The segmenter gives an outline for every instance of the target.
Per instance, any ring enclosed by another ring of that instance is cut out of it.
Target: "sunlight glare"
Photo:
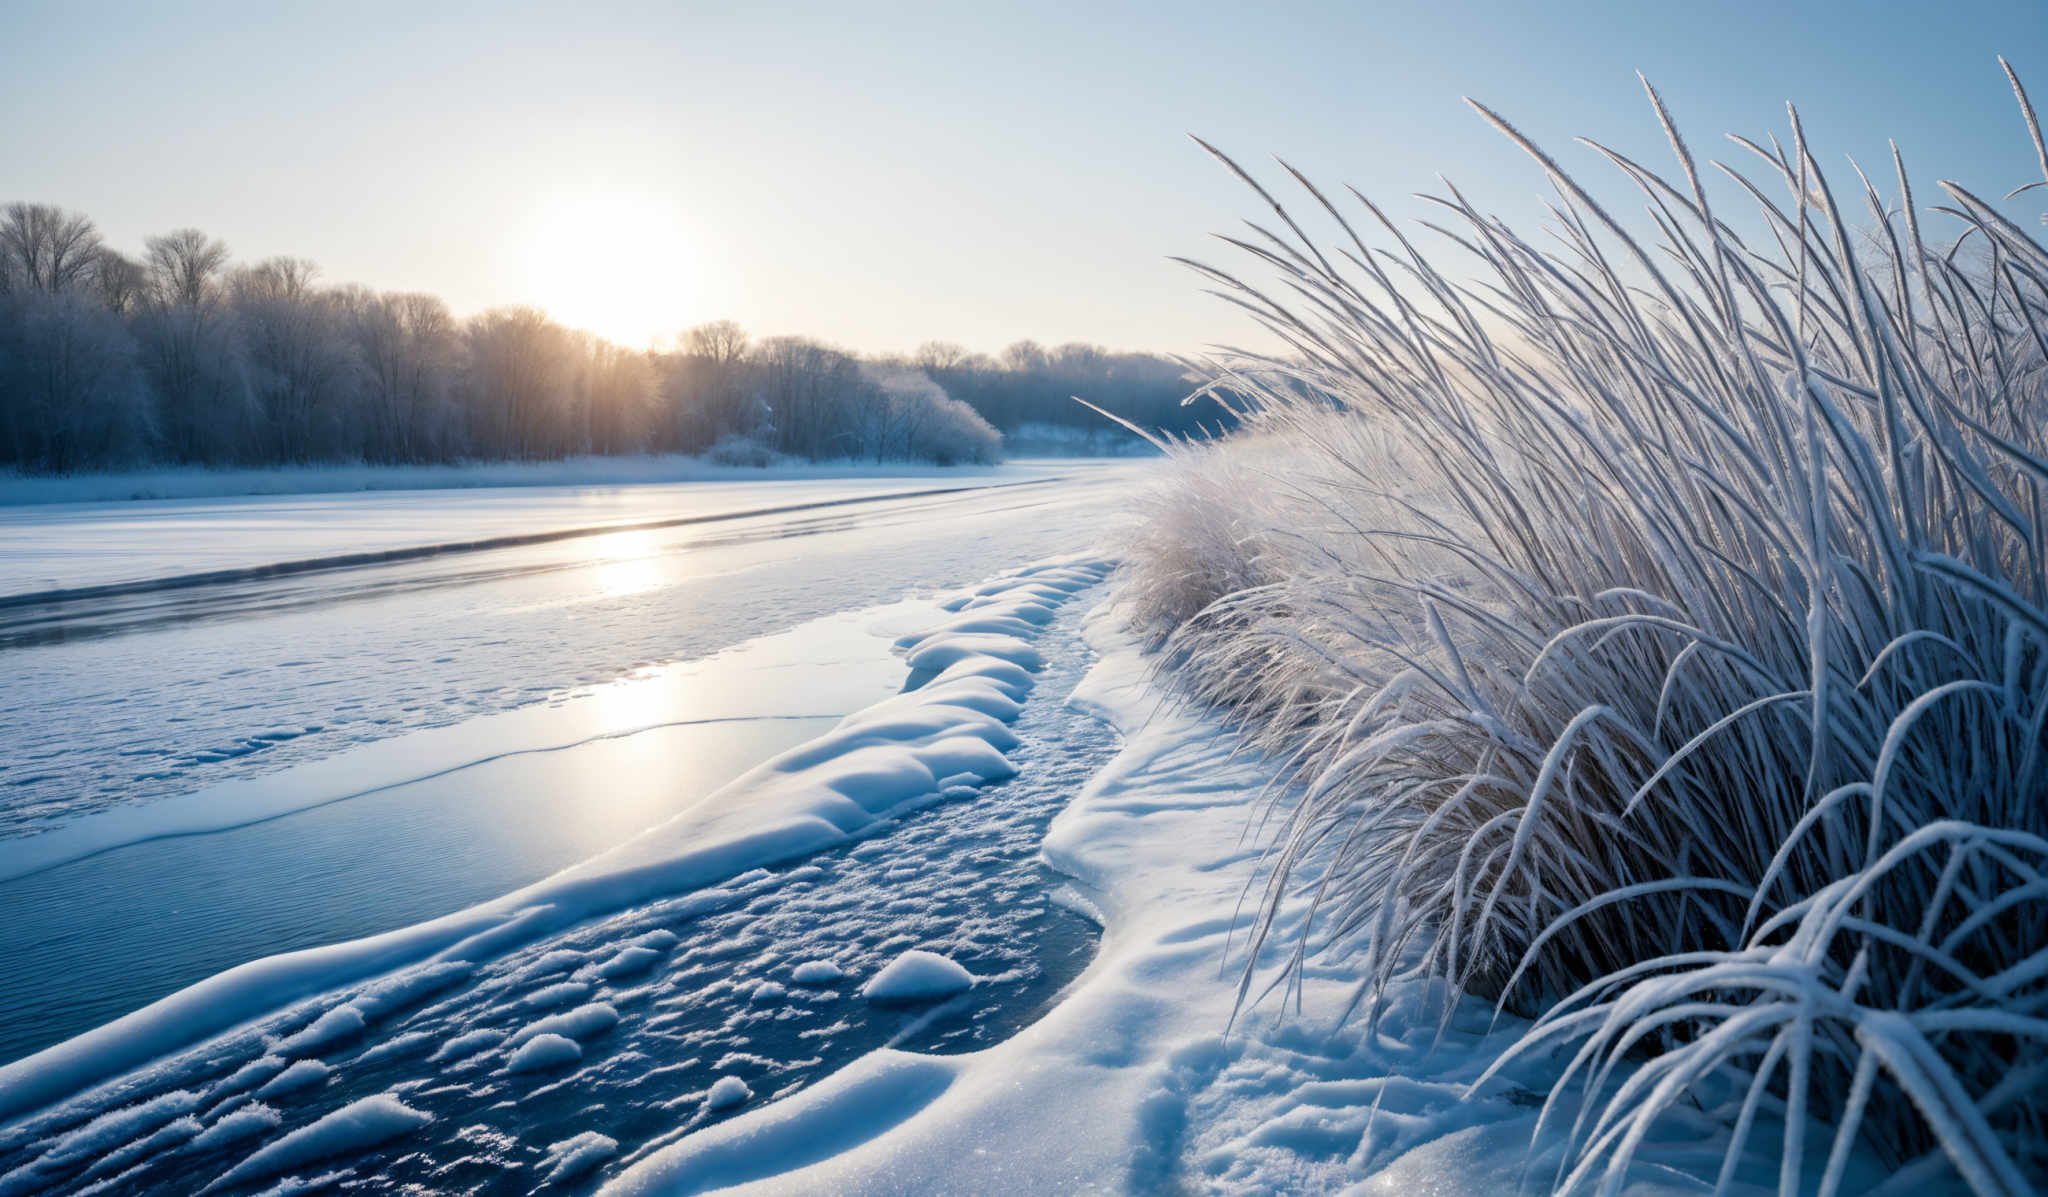
[[[620,187],[558,193],[544,206],[528,250],[528,295],[562,324],[596,333],[627,348],[642,349],[690,323],[699,268],[685,235],[686,219],[677,205],[666,197]]]
[[[605,597],[612,598],[642,593],[662,585],[665,577],[655,537],[647,531],[627,531],[596,537],[591,544],[598,588]]]

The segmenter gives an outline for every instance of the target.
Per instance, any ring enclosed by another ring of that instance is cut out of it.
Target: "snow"
[[[1105,614],[1090,625],[1101,658],[1071,702],[1122,729],[1127,744],[1054,821],[1043,854],[1072,879],[1073,901],[1098,913],[1108,926],[1100,954],[1048,1015],[988,1050],[953,1057],[876,1050],[815,1086],[690,1133],[640,1158],[605,1187],[608,1195],[723,1191],[868,1193],[964,1191],[999,1175],[1007,1192],[1150,1191],[1481,1193],[1512,1191],[1530,1143],[1536,1101],[1560,1064],[1528,1060],[1475,1091],[1471,1083],[1514,1041],[1517,1025],[1470,1001],[1447,1012],[1422,985],[1400,993],[1374,1035],[1336,1020],[1353,982],[1343,967],[1310,959],[1298,1010],[1272,1002],[1235,1010],[1243,953],[1239,902],[1258,877],[1258,845],[1243,833],[1271,771],[1217,723],[1168,699],[1149,681],[1152,664]],[[1626,1179],[1631,1193],[1709,1189],[1726,1130],[1678,1110]],[[1300,904],[1285,906],[1270,957],[1290,950]],[[1554,1130],[1536,1143],[1535,1166],[1554,1165],[1560,1143]],[[1768,1170],[1739,1177],[1735,1192],[1769,1191]]]
[[[191,1150],[208,1150],[272,1131],[282,1122],[282,1115],[274,1108],[260,1103],[242,1107],[225,1115],[206,1128],[190,1142]]]
[[[922,950],[911,950],[903,953],[862,986],[860,993],[873,1002],[914,1002],[949,996],[964,991],[973,985],[974,977],[967,969],[945,956]]]
[[[325,1082],[331,1074],[331,1068],[319,1060],[305,1059],[294,1063],[256,1090],[255,1096],[259,1098],[271,1098],[299,1091]]]
[[[452,1062],[461,1060],[498,1045],[508,1037],[506,1032],[486,1028],[463,1033],[448,1041],[428,1058],[430,1062]]]
[[[255,1151],[207,1187],[206,1191],[276,1175],[310,1163],[365,1150],[416,1131],[432,1119],[387,1094],[360,1099]]]
[[[295,1054],[314,1052],[359,1034],[368,1023],[361,1011],[352,1005],[342,1005],[321,1015],[305,1029],[288,1037],[276,1045],[275,1052],[288,1057]]]
[[[509,1056],[504,1066],[507,1072],[524,1072],[564,1067],[579,1062],[582,1058],[582,1048],[575,1040],[557,1033],[541,1033],[527,1040]]]
[[[582,1175],[617,1154],[619,1145],[614,1139],[596,1132],[584,1132],[566,1140],[552,1144],[547,1150],[548,1169],[543,1184],[556,1184]]]
[[[594,969],[594,975],[600,979],[612,980],[644,972],[653,967],[661,958],[661,953],[653,948],[637,946],[624,949]]]
[[[589,983],[578,981],[565,981],[548,986],[521,999],[517,1007],[523,1011],[535,1011],[580,1001],[590,995],[592,987]]]
[[[128,1107],[102,1114],[60,1137],[34,1160],[0,1177],[0,1197],[42,1190],[44,1177],[89,1158],[105,1156],[119,1150],[125,1144],[144,1139],[188,1117],[201,1106],[202,1097],[189,1091],[176,1090]]]
[[[844,976],[843,970],[835,963],[825,960],[814,960],[801,963],[790,973],[790,979],[794,984],[806,986],[816,986],[827,985],[837,982]]]
[[[453,975],[450,966],[494,957],[549,933],[633,904],[706,887],[849,840],[907,812],[940,800],[944,789],[1007,777],[1015,770],[1001,753],[1017,741],[1002,719],[985,713],[993,704],[1021,701],[1032,680],[1020,659],[1036,662],[1036,652],[1024,641],[965,632],[975,645],[929,678],[912,678],[914,687],[846,717],[830,731],[755,767],[723,789],[610,851],[512,893],[457,913],[362,940],[275,956],[238,966],[75,1038],[0,1068],[0,1122],[303,997],[377,976],[376,993]],[[1033,567],[985,590],[977,602],[997,616],[1071,594],[1099,582],[1107,566],[1095,559],[1079,558]],[[576,1041],[550,1031],[527,1040],[514,1051],[513,1062],[534,1064]],[[339,1007],[332,1008],[303,1033],[315,1042],[353,1022]],[[545,990],[551,1004],[579,999],[590,987],[571,980]]]
[[[614,1005],[597,1001],[566,1012],[544,1017],[526,1025],[505,1041],[505,1047],[516,1048],[536,1037],[552,1034],[579,1041],[590,1038],[610,1029],[619,1022],[620,1016]]]
[[[288,1062],[281,1056],[265,1055],[241,1066],[212,1090],[215,1096],[227,1095],[241,1092],[264,1083],[284,1070]]]
[[[719,1110],[743,1104],[753,1097],[753,1091],[739,1077],[728,1075],[721,1078],[710,1087],[703,1100],[703,1108],[707,1110]]]

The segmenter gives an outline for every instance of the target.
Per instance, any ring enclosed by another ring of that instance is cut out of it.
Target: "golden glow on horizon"
[[[530,299],[563,325],[587,330],[631,349],[642,349],[693,322],[697,301],[698,267],[686,238],[682,213],[659,197],[627,190],[604,188],[557,194],[542,211],[528,250],[527,289]]]

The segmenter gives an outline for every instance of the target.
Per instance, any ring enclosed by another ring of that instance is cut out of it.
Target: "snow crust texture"
[[[1114,749],[1110,730],[1047,702],[1026,702],[1035,685],[1071,687],[1085,663],[1071,597],[1099,582],[1107,566],[1086,558],[1037,567],[954,597],[943,626],[911,639],[908,652],[935,651],[959,627],[979,645],[818,739],[767,763],[667,826],[507,899],[390,936],[266,961],[225,975],[93,1034],[0,1070],[0,1197],[26,1192],[251,1192],[324,1182],[352,1192],[587,1192],[661,1142],[789,1097],[879,1048],[946,1054],[995,1044],[1043,1013],[1095,952],[1095,925],[1058,893],[1065,882],[1037,854],[1051,818]],[[942,956],[979,980],[969,990],[904,1006],[869,1003],[859,989],[911,950]],[[305,1081],[258,1100],[256,1091],[294,1074]]]

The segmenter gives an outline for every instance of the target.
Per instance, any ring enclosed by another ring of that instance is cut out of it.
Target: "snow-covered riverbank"
[[[1433,990],[1412,985],[1374,1030],[1337,1023],[1354,986],[1349,971],[1310,958],[1301,992],[1237,1006],[1244,955],[1246,887],[1259,885],[1259,835],[1249,826],[1271,771],[1211,717],[1174,702],[1150,679],[1153,665],[1104,610],[1090,627],[1098,660],[1071,703],[1120,729],[1126,745],[1054,821],[1043,851],[1105,922],[1102,951],[1054,1009],[1012,1038],[977,1054],[943,1057],[892,1049],[869,1054],[816,1087],[684,1138],[636,1163],[604,1190],[614,1197],[722,1192],[857,1194],[980,1192],[1493,1194],[1548,1191],[1565,1144],[1558,1126],[1537,1130],[1538,1106],[1562,1066],[1556,1059],[1531,1060],[1473,1087],[1525,1025],[1470,1001],[1446,1012]],[[1692,1111],[1676,1110],[1638,1157],[1624,1190],[1641,1195],[1708,1192],[1728,1141],[1724,1128]],[[1752,1148],[1730,1191],[1761,1194],[1775,1187],[1775,1152]],[[1303,902],[1282,917],[1269,958],[1292,952]]]
[[[1257,806],[1272,773],[1212,716],[1173,701],[1111,609],[1094,612],[1082,651],[1071,596],[1095,587],[1102,563],[1074,559],[1035,566],[956,595],[939,625],[905,637],[907,688],[766,764],[667,826],[509,897],[393,934],[242,967],[0,1072],[0,1197],[36,1191],[136,1194],[172,1187],[246,1194],[276,1184],[376,1192],[423,1185],[479,1192],[693,1193],[734,1185],[801,1193],[1283,1191],[1490,1193],[1547,1189],[1567,1148],[1566,1124],[1538,1120],[1563,1061],[1533,1056],[1481,1081],[1523,1027],[1469,1000],[1448,1009],[1421,983],[1399,992],[1374,1027],[1340,1022],[1354,979],[1341,961],[1307,960],[1299,993],[1240,998],[1247,894],[1261,883]],[[1624,1178],[1631,1194],[1709,1189],[1727,1143],[1725,1125],[1687,1106],[1666,1114]],[[1766,1119],[1732,1177],[1735,1193],[1772,1189],[1776,1134]],[[1305,903],[1287,902],[1261,964],[1292,951]]]

